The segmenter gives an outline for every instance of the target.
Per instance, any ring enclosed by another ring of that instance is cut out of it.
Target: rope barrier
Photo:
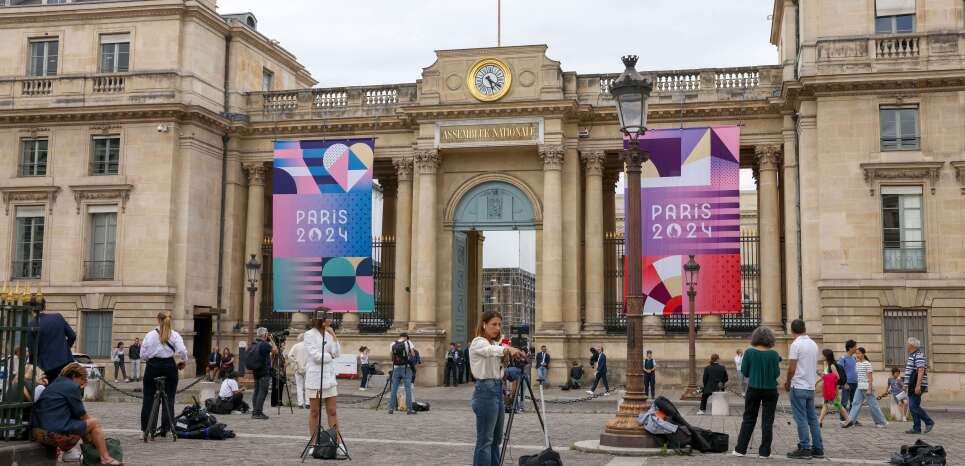
[[[137,393],[128,391],[116,386],[110,382],[105,378],[99,379],[107,385],[107,386],[124,395],[133,398],[139,399],[143,399],[143,396]],[[178,394],[182,393],[188,390],[201,381],[206,377],[202,376],[197,378],[191,382],[187,385],[177,391]]]
[[[552,400],[547,399],[544,403],[551,404],[557,404],[562,405],[579,403],[588,401],[608,395],[611,392],[605,392],[597,394],[589,395],[579,398],[572,399]],[[626,385],[619,385],[614,387],[612,391],[624,389]],[[527,400],[534,400],[527,395],[524,395]],[[535,402],[541,402],[540,398],[536,398]]]

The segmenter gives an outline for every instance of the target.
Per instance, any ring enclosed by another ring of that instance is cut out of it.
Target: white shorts
[[[321,398],[324,399],[337,396],[337,386],[334,386],[321,390]],[[307,389],[306,387],[305,391],[307,399],[312,399],[319,398],[320,391],[317,389]]]
[[[903,391],[898,394],[894,396],[895,400],[899,402],[909,399],[908,398],[907,392]]]

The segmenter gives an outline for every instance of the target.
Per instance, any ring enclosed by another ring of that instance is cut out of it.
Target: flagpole
[[[501,0],[497,0],[497,47],[501,47]]]

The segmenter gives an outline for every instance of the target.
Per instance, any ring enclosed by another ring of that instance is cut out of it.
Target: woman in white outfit
[[[337,384],[334,360],[341,355],[338,341],[331,326],[332,322],[330,317],[326,316],[315,320],[313,328],[305,333],[304,340],[305,349],[308,355],[305,377],[305,392],[310,404],[309,429],[309,436],[313,435],[318,424],[322,400],[324,401],[329,427],[337,427],[336,403],[337,389]]]

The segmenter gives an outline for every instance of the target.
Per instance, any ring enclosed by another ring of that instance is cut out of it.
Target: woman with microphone
[[[476,431],[477,435],[472,466],[495,466],[499,464],[500,442],[503,432],[504,403],[502,391],[503,357],[508,354],[511,358],[519,358],[525,356],[522,351],[507,345],[501,345],[501,313],[494,311],[487,311],[482,314],[476,337],[472,341],[469,350],[471,371],[476,381],[471,406],[476,418]]]
[[[340,346],[332,326],[332,318],[325,312],[320,318],[316,318],[313,323],[313,328],[306,332],[303,339],[308,361],[305,376],[305,392],[310,404],[309,426],[309,436],[314,435],[319,422],[321,405],[324,401],[329,428],[335,427],[338,431],[336,409],[337,384],[334,360],[340,356]]]
[[[150,331],[144,336],[141,348],[141,358],[147,361],[143,379],[143,399],[141,413],[141,432],[147,432],[147,426],[157,387],[154,379],[162,376],[166,378],[164,389],[167,395],[168,406],[162,408],[161,436],[164,436],[173,429],[173,420],[169,418],[168,413],[173,412],[173,408],[178,384],[178,370],[183,369],[188,359],[188,355],[181,335],[172,329],[171,316],[161,311],[157,316],[158,327]],[[180,362],[175,363],[175,356],[180,357]]]

